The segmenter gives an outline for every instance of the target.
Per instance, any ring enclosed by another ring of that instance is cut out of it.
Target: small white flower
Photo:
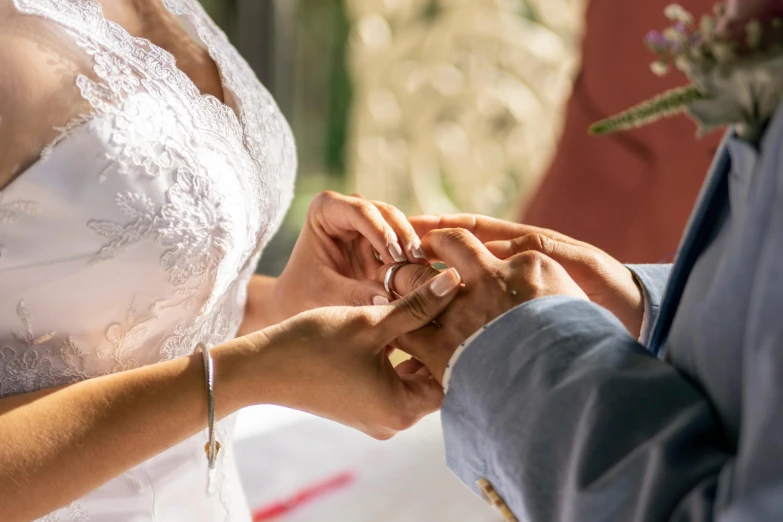
[[[666,63],[659,61],[651,63],[650,68],[653,73],[658,76],[665,76],[669,71],[669,67]]]
[[[679,4],[670,4],[665,8],[664,13],[667,18],[674,21],[682,22],[688,24],[693,24],[693,19],[692,15]]]
[[[783,53],[773,57],[761,58],[752,57],[734,62],[730,68],[714,67],[704,70],[695,69],[691,71],[691,80],[708,96],[704,99],[694,102],[689,106],[689,112],[699,121],[701,134],[722,125],[739,124],[738,131],[743,138],[751,138],[759,128],[775,111],[783,99],[783,91],[780,87],[783,83]]]

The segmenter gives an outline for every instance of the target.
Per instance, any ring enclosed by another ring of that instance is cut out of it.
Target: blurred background
[[[655,78],[647,68],[652,57],[641,43],[646,32],[666,25],[662,12],[668,1],[589,0],[200,0],[277,100],[296,137],[299,161],[296,196],[281,231],[265,251],[258,271],[275,276],[282,270],[304,220],[310,199],[318,191],[330,189],[389,202],[408,213],[474,212],[551,227],[597,245],[625,262],[658,262],[672,257],[718,138],[695,142],[695,126],[681,117],[611,138],[587,138],[588,124],[682,82],[682,78]],[[413,429],[384,444],[333,423],[281,408],[257,407],[244,410],[239,418],[237,454],[245,488],[257,521],[320,522],[498,522],[500,518],[447,471],[438,415],[430,416]],[[682,1],[698,15],[710,9],[714,0]]]

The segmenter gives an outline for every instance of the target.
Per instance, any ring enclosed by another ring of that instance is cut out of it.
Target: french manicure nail
[[[430,287],[431,291],[438,297],[443,297],[459,286],[461,279],[456,269],[450,268],[439,275],[431,282]]]
[[[422,248],[421,245],[415,245],[411,250],[412,253],[414,257],[421,259],[425,259],[426,261],[426,257]]]
[[[401,247],[398,242],[393,242],[388,245],[389,251],[393,259],[397,262],[403,262],[407,260],[406,256],[405,256]]]
[[[374,296],[373,299],[373,305],[380,306],[389,304],[389,299],[383,296]]]

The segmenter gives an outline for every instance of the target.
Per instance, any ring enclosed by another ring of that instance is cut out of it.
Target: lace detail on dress
[[[128,484],[135,493],[140,493],[144,491],[144,485],[141,480],[131,474],[126,472],[122,474]]]
[[[30,215],[40,213],[40,206],[36,201],[23,200],[19,200],[4,202],[3,192],[0,192],[0,225],[16,223],[23,215]],[[5,247],[0,242],[0,261],[5,253]]]
[[[136,305],[132,303],[128,311],[124,325],[117,323],[111,325],[107,330],[105,336],[109,344],[98,349],[97,354],[99,358],[113,362],[111,373],[134,369],[140,366],[139,362],[134,356],[135,351],[140,347],[147,337],[149,329],[146,323],[155,319],[155,315],[142,319],[136,318]]]
[[[187,115],[186,121],[195,122],[201,130],[223,138],[233,161],[240,161],[245,192],[254,208],[260,209],[262,215],[272,215],[276,218],[260,231],[256,247],[246,252],[248,257],[259,251],[271,231],[276,230],[293,195],[291,179],[296,167],[296,154],[291,131],[270,94],[259,82],[252,70],[223,33],[206,14],[200,4],[193,0],[164,0],[165,7],[174,14],[189,19],[219,69],[225,88],[233,94],[239,115],[212,95],[202,94],[186,74],[177,68],[174,56],[145,39],[133,37],[123,27],[104,18],[100,5],[94,0],[13,0],[20,11],[51,18],[73,31],[77,43],[94,61],[94,71],[101,83],[79,74],[77,84],[84,99],[88,101],[96,113],[111,113],[117,120],[111,140],[122,147],[121,171],[127,171],[127,159],[142,167],[143,174],[154,176],[172,164],[172,156],[193,157],[187,153],[200,146],[198,133],[193,133],[194,143],[173,143],[165,139],[172,134],[154,125],[178,125],[177,111],[184,110]],[[135,109],[122,107],[130,95],[145,91],[155,98],[166,98],[171,104],[136,104]],[[144,118],[143,110],[164,110],[164,117]],[[72,131],[86,120],[81,114],[75,124],[66,126],[64,133]],[[272,154],[271,143],[278,149]]]
[[[33,334],[31,315],[24,302],[20,301],[17,306],[17,316],[24,330],[14,330],[12,334],[16,341],[26,347],[21,350],[16,350],[9,346],[1,346],[0,351],[0,396],[30,392],[45,388],[68,384],[87,378],[84,369],[86,354],[82,352],[70,337],[66,338],[57,346],[52,346],[56,332],[49,332],[41,334]]]
[[[38,203],[34,201],[17,200],[15,201],[3,202],[3,193],[0,191],[0,224],[8,224],[17,222],[22,215],[30,215],[40,213],[40,207]]]
[[[96,82],[83,75],[78,75],[77,84],[83,96],[95,110],[96,115],[101,113],[122,114],[118,109],[127,96],[144,90],[154,97],[177,101],[169,106],[173,111],[184,110],[200,129],[223,137],[231,152],[239,158],[246,156],[240,148],[245,141],[245,133],[233,110],[213,96],[201,93],[189,77],[177,67],[174,55],[145,39],[133,37],[121,26],[105,18],[99,4],[94,0],[73,0],[66,2],[55,0],[14,0],[20,11],[43,16],[55,20],[74,32],[75,41],[94,61],[93,71],[102,82]],[[254,162],[243,167],[254,174],[247,179],[255,184],[252,195],[260,197],[260,176],[267,174],[271,166],[287,169],[285,165],[270,165],[270,159],[260,144],[247,149],[252,153],[246,159]],[[264,112],[261,107],[272,107],[275,113],[280,113],[267,91],[256,80],[252,86],[238,86],[238,90],[231,89],[240,104],[247,97],[259,97],[253,91],[260,90],[268,98],[263,106],[254,106],[254,112]],[[150,144],[160,145],[161,134],[155,134],[153,129],[148,129],[151,140],[126,140],[126,144],[134,141],[146,154],[153,151],[142,149]],[[226,65],[214,58],[227,81],[229,72],[240,64],[253,73],[237,53],[237,59]],[[273,126],[286,135],[284,143],[292,142],[288,127]],[[252,137],[249,142],[254,143],[268,140],[268,134]],[[225,54],[205,41],[214,57]],[[286,163],[291,164],[292,150],[283,155]],[[173,14],[182,14],[180,9],[172,9]],[[79,125],[68,125],[67,129],[72,130]],[[226,40],[222,44],[234,49]],[[121,135],[124,129],[120,126],[117,130]],[[155,155],[145,154],[146,160]],[[205,22],[199,17],[199,22],[202,26]],[[82,114],[77,120],[85,121]],[[130,118],[134,114],[123,114]]]
[[[269,136],[283,136],[282,151],[282,168],[278,170],[278,174],[291,170],[294,166],[296,156],[293,138],[287,124],[270,94],[266,89],[261,88],[256,75],[223,33],[206,13],[200,3],[194,0],[162,0],[167,9],[174,14],[188,17],[193,24],[198,35],[208,48],[210,55],[222,72],[224,85],[237,96],[241,121],[245,131],[245,145],[254,158],[269,160]],[[262,167],[269,162],[259,162]],[[265,169],[264,174],[269,175],[269,171]]]
[[[36,521],[37,522],[89,522],[90,518],[79,501],[76,501]]]
[[[216,269],[221,260],[231,246],[231,233],[232,225],[229,212],[221,208],[223,204],[216,189],[208,179],[196,177],[182,168],[176,172],[176,181],[167,192],[167,203],[158,209],[150,199],[142,194],[116,194],[116,204],[132,221],[124,226],[108,221],[91,221],[88,225],[92,230],[110,240],[97,254],[97,259],[102,260],[113,258],[129,245],[144,239],[152,239],[165,249],[160,265],[170,274],[170,280],[173,285],[180,286],[194,277],[209,274]]]
[[[183,322],[176,326],[172,334],[164,342],[160,351],[162,360],[171,360],[191,354],[197,344],[202,342],[206,345],[211,347],[221,343],[230,329],[230,325],[222,311],[216,311],[209,317],[201,317],[199,321],[190,324]]]

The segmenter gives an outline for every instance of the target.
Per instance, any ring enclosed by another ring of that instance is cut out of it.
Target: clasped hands
[[[630,270],[600,249],[553,231],[478,215],[458,214],[443,216],[422,216],[411,218],[410,222],[421,237],[422,246],[429,262],[440,262],[457,269],[465,286],[433,324],[395,339],[395,346],[423,363],[438,382],[442,382],[444,372],[450,358],[461,343],[479,329],[515,306],[537,298],[559,295],[590,300],[608,309],[622,322],[635,338],[640,334],[644,309],[643,295]],[[432,266],[405,264],[393,271],[392,287],[398,294],[406,295],[439,273]],[[376,279],[380,280],[390,268],[386,265],[377,271]]]
[[[243,370],[247,404],[272,403],[306,411],[355,428],[381,440],[407,428],[439,407],[444,395],[441,384],[446,365],[459,344],[481,327],[517,305],[536,298],[559,295],[592,300],[613,312],[633,334],[638,336],[643,316],[643,297],[629,269],[598,249],[554,232],[477,215],[424,216],[409,219],[391,205],[327,192],[314,198],[308,218],[287,267],[266,294],[248,289],[248,313],[237,341],[254,361]],[[403,297],[394,301],[384,290],[383,278],[391,264],[400,264],[390,284]],[[393,346],[414,357],[394,368],[387,356]],[[431,267],[432,262],[443,262],[451,268],[441,273]],[[266,305],[251,307],[261,294]]]

